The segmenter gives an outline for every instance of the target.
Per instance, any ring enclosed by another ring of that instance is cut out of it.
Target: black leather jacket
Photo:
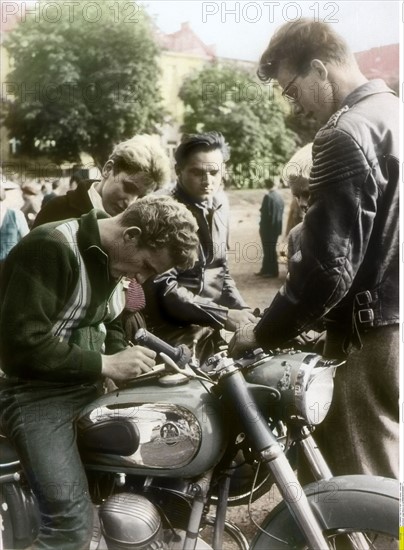
[[[255,329],[257,339],[261,346],[268,348],[281,344],[307,328],[316,320],[325,317],[330,325],[350,334],[353,325],[365,328],[399,323],[399,101],[382,80],[373,80],[366,83],[349,94],[342,106],[316,135],[313,147],[313,166],[310,178],[310,206],[303,223],[300,245],[302,253],[291,264],[287,280]]]
[[[199,228],[198,232],[200,243],[198,261],[192,269],[181,271],[173,269],[144,284],[146,299],[146,310],[145,314],[148,326],[152,329],[169,322],[182,326],[193,324],[222,328],[226,322],[229,309],[242,309],[247,307],[236,287],[235,283],[229,273],[227,261],[228,229],[228,204],[226,196],[220,192],[213,197],[212,206],[209,210],[201,204],[192,202],[182,189],[177,186],[172,193],[176,199],[186,205],[196,218]]]

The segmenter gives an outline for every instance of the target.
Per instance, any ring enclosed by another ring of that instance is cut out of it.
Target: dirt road
[[[229,262],[230,272],[244,298],[251,307],[263,309],[268,305],[284,281],[286,274],[286,266],[285,259],[278,254],[280,275],[278,279],[264,279],[253,274],[260,271],[262,260],[262,249],[258,229],[261,202],[265,194],[265,190],[254,190],[242,191],[230,190],[228,194],[230,205],[230,239]],[[289,189],[280,189],[285,202],[284,219],[283,227],[285,228],[291,200],[291,194]],[[284,248],[284,236],[278,240],[278,250],[279,254]]]

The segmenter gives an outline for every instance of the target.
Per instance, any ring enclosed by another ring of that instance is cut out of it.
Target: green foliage
[[[158,85],[157,47],[151,34],[151,25],[146,13],[135,4],[108,0],[68,2],[57,0],[51,3],[42,0],[37,7],[37,16],[29,15],[10,33],[5,44],[14,63],[13,68],[7,77],[6,91],[9,99],[6,120],[10,133],[21,141],[22,153],[33,157],[43,153],[57,162],[66,161],[78,161],[80,152],[88,152],[99,165],[105,162],[114,144],[137,133],[153,132],[164,116]]]
[[[286,119],[286,124],[289,129],[296,133],[299,147],[302,147],[308,143],[313,141],[316,134],[322,125],[322,123],[318,121],[313,118],[297,117],[290,113]]]
[[[199,72],[189,77],[184,83],[180,91],[180,97],[185,105],[184,123],[182,131],[189,133],[217,130],[222,132],[231,147],[231,157],[228,163],[228,183],[237,187],[257,188],[264,186],[264,179],[268,177],[276,178],[281,172],[283,165],[292,155],[296,149],[296,135],[284,125],[287,108],[277,89],[263,85],[248,71],[232,64],[214,64],[204,68]]]

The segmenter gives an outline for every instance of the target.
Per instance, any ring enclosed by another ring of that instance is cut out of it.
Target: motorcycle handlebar
[[[135,342],[149,348],[158,353],[163,353],[170,357],[180,368],[184,368],[188,363],[192,356],[191,350],[187,346],[182,344],[176,347],[172,346],[153,334],[142,328],[135,333]]]

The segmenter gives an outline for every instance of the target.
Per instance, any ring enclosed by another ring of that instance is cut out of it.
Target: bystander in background
[[[3,263],[9,252],[29,231],[28,225],[23,213],[19,210],[8,207],[5,202],[6,198],[6,193],[3,187],[0,184],[0,278]]]
[[[25,185],[21,188],[22,192],[22,197],[24,202],[21,208],[21,212],[24,214],[29,228],[31,229],[35,223],[36,217],[41,207],[41,199],[42,195],[39,190],[33,185]]]
[[[292,202],[288,222],[292,211],[292,204],[296,205],[301,222],[292,225],[287,234],[287,247],[288,271],[290,268],[290,262],[294,259],[298,261],[300,253],[300,236],[302,228],[302,221],[307,211],[309,204],[309,179],[312,166],[312,143],[309,143],[296,152],[285,166],[284,171],[284,182],[288,185],[295,200]]]
[[[265,180],[265,185],[268,191],[264,197],[262,203],[260,210],[261,215],[260,218],[259,231],[262,244],[263,260],[261,270],[255,275],[268,278],[275,278],[279,276],[278,258],[277,251],[277,242],[279,237],[282,233],[282,222],[284,206],[284,202],[282,197],[278,191],[274,188],[274,181],[269,178]]]
[[[46,192],[43,198],[41,206],[41,209],[52,199],[58,196],[57,190],[58,190],[60,183],[58,179],[57,179],[52,182],[52,190],[48,192]]]

